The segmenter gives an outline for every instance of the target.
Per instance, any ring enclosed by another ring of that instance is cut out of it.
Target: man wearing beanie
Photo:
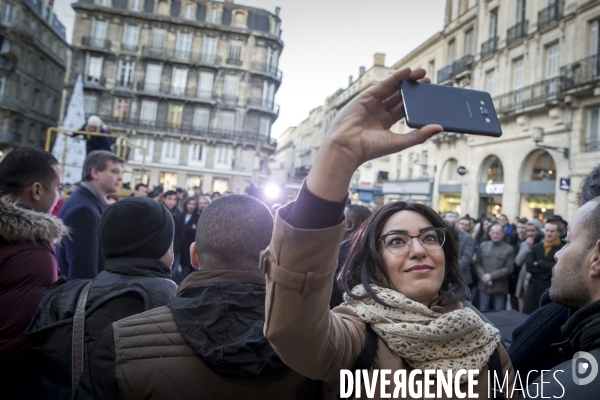
[[[171,299],[166,307],[161,307],[116,322],[104,330],[89,358],[75,395],[75,399],[198,399],[317,399],[323,397],[320,382],[311,381],[287,367],[277,355],[263,334],[266,297],[265,277],[259,269],[259,259],[262,251],[269,245],[273,228],[273,218],[268,208],[257,199],[243,195],[231,195],[216,199],[202,213],[197,224],[196,242],[191,245],[190,254],[193,267],[200,270],[191,273],[182,283],[175,298]]]
[[[173,260],[173,244],[174,226],[172,216],[165,206],[148,198],[130,197],[113,204],[106,209],[101,218],[99,231],[101,250],[106,258],[105,269],[92,280],[60,281],[47,290],[27,331],[27,337],[32,349],[38,355],[38,368],[41,374],[45,392],[49,398],[71,398],[72,372],[72,332],[75,321],[84,315],[82,341],[88,349],[83,353],[88,355],[103,329],[115,321],[167,304],[170,298],[176,294],[177,286],[171,279],[171,267]],[[85,304],[85,313],[78,314],[76,310],[78,303]]]
[[[96,150],[100,150],[111,151],[112,141],[110,137],[106,136],[87,135],[86,154]],[[94,133],[107,133],[102,126],[102,120],[97,116],[94,115],[89,117],[86,123],[80,130],[89,132]]]

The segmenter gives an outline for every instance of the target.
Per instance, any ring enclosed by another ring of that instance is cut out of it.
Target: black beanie
[[[106,258],[121,258],[134,257],[154,259],[159,259],[166,254],[173,241],[174,233],[174,222],[171,214],[164,205],[146,197],[128,197],[113,204],[106,208],[101,217],[100,224],[100,243],[102,252]]]

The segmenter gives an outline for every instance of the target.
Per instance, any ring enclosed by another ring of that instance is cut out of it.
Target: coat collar
[[[21,207],[17,204],[8,196],[0,197],[0,237],[9,243],[16,242],[31,242],[44,241],[50,243],[55,243],[60,241],[62,237],[68,233],[68,229],[60,219],[48,214],[37,212],[28,207]]]
[[[187,289],[193,286],[218,283],[245,283],[261,285],[265,286],[265,276],[259,271],[236,271],[226,270],[214,271],[198,270],[191,273],[181,284],[176,295],[179,296]]]
[[[169,279],[171,279],[171,269],[160,260],[144,258],[115,258],[111,259],[107,259],[105,263],[105,270],[122,275],[149,277],[159,277]]]

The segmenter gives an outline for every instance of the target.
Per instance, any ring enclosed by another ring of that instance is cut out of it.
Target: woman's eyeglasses
[[[440,249],[445,242],[446,228],[431,228],[415,236],[402,233],[392,232],[383,235],[379,238],[391,253],[397,255],[402,255],[409,251],[412,244],[413,239],[417,238],[425,250],[430,251],[434,251]]]

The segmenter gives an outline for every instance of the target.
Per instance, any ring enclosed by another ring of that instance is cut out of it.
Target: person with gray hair
[[[122,169],[123,159],[108,151],[101,150],[92,152],[86,157],[83,168],[81,186],[65,203],[57,216],[70,228],[71,234],[58,249],[57,257],[62,275],[69,279],[91,279],[104,269],[104,258],[100,251],[99,239],[98,235],[100,218],[104,209],[109,205],[106,198],[107,194],[116,193],[120,188],[122,177]]]
[[[100,150],[111,151],[112,141],[110,137],[102,135],[101,136],[91,135],[86,135],[87,142],[86,143],[86,154],[90,155],[89,154],[94,151]],[[97,116],[94,115],[89,117],[86,124],[79,130],[94,133],[101,133],[105,134],[107,133],[103,127],[101,119]]]

